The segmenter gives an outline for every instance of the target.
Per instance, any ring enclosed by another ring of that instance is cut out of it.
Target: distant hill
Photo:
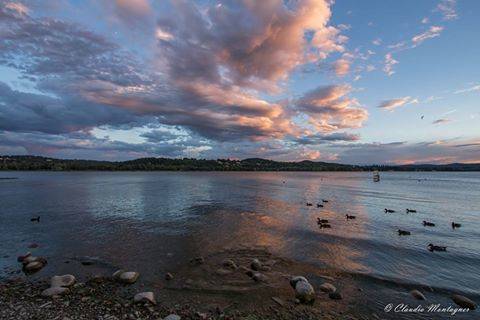
[[[480,171],[480,163],[474,164],[467,164],[457,163],[441,165],[427,164],[390,166],[386,165],[370,166],[351,165],[311,161],[289,162],[282,162],[258,158],[252,158],[241,160],[218,159],[214,160],[185,158],[181,159],[161,158],[143,158],[126,161],[104,161],[59,159],[36,156],[0,156],[0,170],[34,170],[57,171],[83,171],[87,170],[110,171],[225,171],[369,171],[373,170],[388,171]]]

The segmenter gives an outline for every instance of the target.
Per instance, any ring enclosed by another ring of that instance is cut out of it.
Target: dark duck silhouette
[[[400,236],[405,235],[410,235],[412,234],[408,231],[403,230],[399,229],[398,228],[398,233]]]
[[[384,211],[386,213],[393,213],[396,211],[394,210],[385,208]]]
[[[329,223],[329,220],[325,219],[323,219],[317,218],[317,223],[320,224],[325,224]]]
[[[327,223],[322,223],[318,225],[320,226],[318,227],[323,228],[331,228],[331,225]]]
[[[321,208],[324,207],[322,204],[318,203],[317,204],[317,208]]]
[[[352,215],[350,215],[346,214],[346,218],[347,220],[352,219],[356,219],[356,216]]]
[[[426,221],[423,221],[423,226],[428,226],[433,227],[436,225],[434,223]]]
[[[322,199],[323,204],[324,203],[328,203],[329,201],[325,199]]]
[[[408,209],[407,207],[406,212],[407,213],[417,213],[417,210],[413,209]]]
[[[436,251],[446,251],[447,246],[437,246],[430,243],[427,247],[429,251],[433,252]]]
[[[306,206],[312,206],[313,204],[309,202],[308,203],[307,201]]]
[[[453,229],[458,228],[462,227],[461,226],[461,224],[459,223],[452,222],[451,225]]]
[[[38,217],[34,217],[29,220],[32,222],[40,222],[40,216],[36,216]]]

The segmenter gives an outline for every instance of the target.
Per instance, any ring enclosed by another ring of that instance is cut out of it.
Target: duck
[[[34,217],[29,220],[32,222],[40,222],[40,216],[36,216],[38,217]]]
[[[330,200],[322,199],[323,204],[324,203],[328,203],[329,201]]]
[[[350,215],[346,214],[346,218],[347,220],[350,219],[356,219],[356,216],[352,215]]]
[[[317,218],[317,223],[320,224],[325,224],[329,223],[329,220],[325,219],[323,219]]]
[[[433,227],[436,225],[434,223],[426,221],[423,221],[423,225],[425,226],[429,226]]]
[[[307,201],[306,206],[312,206],[313,204],[309,202],[308,203]]]
[[[318,203],[317,204],[317,208],[321,208],[324,207],[322,204]]]
[[[413,209],[408,209],[407,207],[406,212],[407,213],[417,213],[417,210]]]
[[[405,235],[410,235],[412,234],[408,231],[403,230],[399,229],[398,228],[398,233],[400,236]]]
[[[427,247],[429,251],[433,252],[436,251],[446,251],[447,246],[437,246],[430,243]]]
[[[331,228],[331,225],[327,223],[322,223],[318,225],[320,226],[318,227],[323,228]]]
[[[451,225],[453,229],[461,227],[461,224],[459,223],[452,222]]]
[[[386,213],[393,213],[396,211],[394,210],[385,208],[384,211]]]

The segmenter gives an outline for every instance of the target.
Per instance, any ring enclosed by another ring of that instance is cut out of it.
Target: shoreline
[[[183,319],[243,319],[247,320],[266,319],[344,319],[345,315],[352,319],[370,319],[371,313],[363,313],[351,307],[360,302],[362,293],[357,287],[348,285],[338,279],[339,273],[319,269],[273,255],[264,249],[243,248],[218,252],[204,257],[200,264],[195,260],[173,272],[169,280],[163,279],[153,282],[145,281],[141,275],[135,283],[129,285],[118,283],[112,275],[102,274],[80,280],[82,276],[70,287],[68,293],[51,297],[42,297],[42,292],[49,287],[49,277],[42,277],[30,281],[29,276],[0,281],[0,319],[28,319],[32,315],[42,319],[142,319],[162,319],[171,314],[177,314]],[[318,289],[318,281],[315,282],[315,300],[313,304],[300,303],[289,281],[295,275],[305,276],[309,279],[323,279],[324,283],[332,283],[342,295],[341,299],[329,299],[329,294]],[[149,303],[134,303],[133,298],[137,292],[154,292],[156,305]],[[253,271],[250,267],[251,259],[258,259],[262,265],[260,271]],[[257,273],[261,274],[257,280]]]

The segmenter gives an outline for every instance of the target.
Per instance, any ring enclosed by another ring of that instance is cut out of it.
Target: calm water
[[[33,242],[40,244],[35,254],[47,256],[49,264],[41,273],[70,271],[73,266],[62,263],[66,259],[80,259],[85,256],[97,258],[105,268],[126,267],[138,270],[151,279],[162,276],[166,270],[195,256],[238,244],[267,246],[275,253],[306,262],[339,269],[381,282],[391,282],[427,285],[442,291],[459,291],[474,297],[480,296],[480,173],[383,173],[381,183],[373,183],[370,173],[257,173],[97,172],[65,173],[30,172],[2,172],[0,176],[20,178],[16,180],[0,180],[0,276],[15,263],[15,257],[28,250],[27,245]],[[319,230],[314,220],[319,216],[331,220],[332,229]],[[448,252],[432,253],[425,249],[428,243],[448,246]],[[306,207],[305,202],[316,202],[323,198],[331,200],[324,208]],[[399,237],[395,231],[399,228],[411,231],[411,236]],[[435,228],[422,227],[422,219],[437,223]],[[30,216],[41,215],[41,223],[30,223]],[[462,223],[461,229],[451,230],[451,221]],[[385,207],[395,209],[397,213],[386,215],[383,211]],[[404,208],[416,208],[418,213],[406,214]],[[345,214],[356,215],[358,219],[346,221]]]

